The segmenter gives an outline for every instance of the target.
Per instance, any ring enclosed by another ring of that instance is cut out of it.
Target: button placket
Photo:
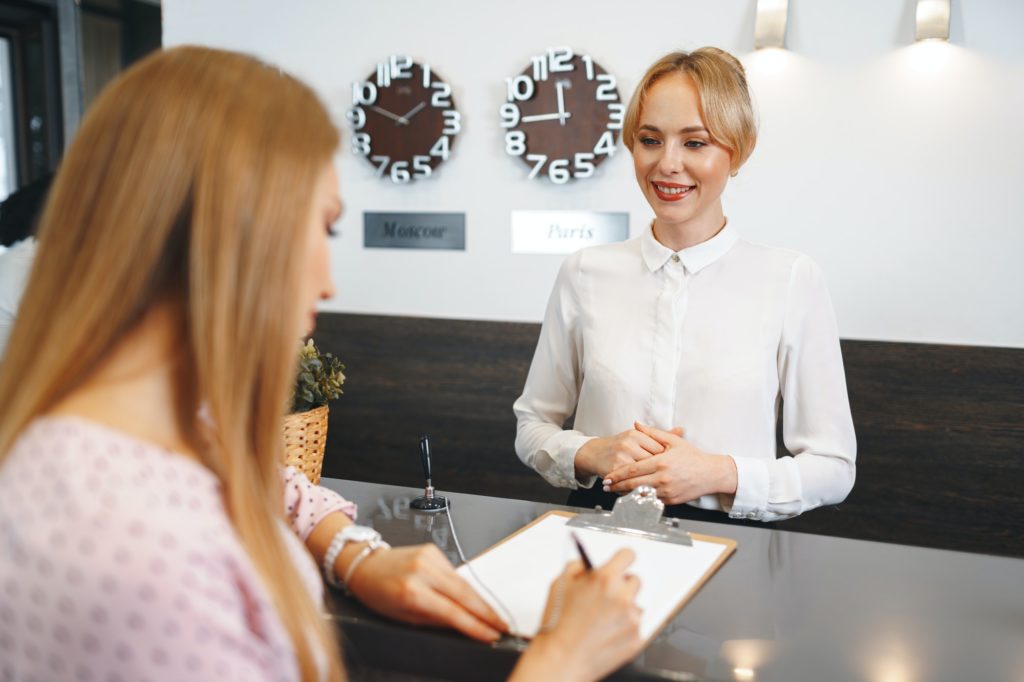
[[[681,336],[682,315],[685,311],[685,305],[679,306],[681,295],[685,293],[686,277],[683,266],[679,262],[678,255],[674,254],[668,263],[662,268],[663,284],[658,300],[653,359],[651,404],[648,413],[653,425],[662,428],[671,428],[674,415],[676,384],[679,361],[678,349]]]
[[[679,369],[682,359],[683,333],[688,306],[690,274],[682,263],[676,263],[676,269],[678,270],[679,278],[673,302],[673,325],[674,341],[672,357],[671,377],[672,381],[669,422],[667,428],[678,426],[675,422],[676,416],[676,403],[679,393]]]

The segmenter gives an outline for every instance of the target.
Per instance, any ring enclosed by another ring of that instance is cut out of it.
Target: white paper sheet
[[[579,557],[570,535],[570,529],[575,531],[594,565],[603,566],[618,549],[629,547],[638,556],[628,572],[638,576],[642,584],[636,600],[642,611],[640,635],[645,640],[654,635],[682,600],[728,547],[723,544],[694,540],[692,547],[584,529],[566,528],[568,517],[553,514],[470,562],[477,576],[511,613],[513,634],[532,638],[538,632],[551,583],[560,575],[567,563]],[[506,613],[482,587],[464,564],[457,571],[505,619]]]

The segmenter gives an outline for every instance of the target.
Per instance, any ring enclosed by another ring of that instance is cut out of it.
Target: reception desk
[[[684,522],[692,531],[736,539],[738,550],[637,659],[611,678],[627,680],[829,681],[907,682],[985,680],[1024,681],[1024,560],[711,523]],[[353,680],[499,680],[509,673],[520,651],[512,640],[488,647],[450,632],[409,627],[378,617],[336,592],[336,618]],[[321,483],[359,504],[359,522],[374,527],[393,545],[435,542],[455,564],[459,561],[446,518],[410,510],[408,503],[421,492],[417,489],[325,478]],[[467,556],[474,556],[541,514],[564,506],[445,492],[451,499],[457,534]]]

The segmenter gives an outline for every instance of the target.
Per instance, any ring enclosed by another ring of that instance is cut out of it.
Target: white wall
[[[339,162],[348,213],[333,252],[339,295],[326,309],[355,312],[539,322],[561,258],[510,254],[510,210],[552,208],[629,211],[635,235],[652,217],[634,181],[630,156],[623,148],[592,179],[559,187],[525,179],[525,165],[505,155],[497,116],[506,77],[517,72],[546,47],[565,44],[589,53],[616,76],[625,99],[649,63],[670,49],[717,45],[742,57],[760,110],[761,138],[751,161],[725,191],[726,214],[747,239],[804,250],[821,264],[830,283],[843,338],[1024,347],[1024,203],[1024,3],[1013,0],[953,0],[952,44],[913,44],[915,0],[790,0],[789,52],[752,52],[755,0],[680,0],[652,5],[598,0],[491,2],[456,0],[366,2],[327,0],[164,0],[164,44],[199,43],[247,51],[281,65],[314,85],[340,121],[350,102],[350,82],[364,77],[387,55],[401,52],[430,63],[451,85],[465,124],[452,156],[434,180],[402,187],[374,179],[370,165],[344,151]],[[363,210],[465,211],[467,218],[466,252],[362,250],[362,211]]]

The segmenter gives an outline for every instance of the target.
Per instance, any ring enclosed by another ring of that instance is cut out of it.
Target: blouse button
[[[673,254],[671,258],[672,261],[678,263],[680,260],[680,258],[678,254]]]

